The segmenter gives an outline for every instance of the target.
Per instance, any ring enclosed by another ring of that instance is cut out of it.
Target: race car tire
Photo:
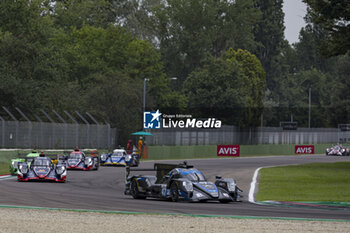
[[[139,193],[141,192],[138,191],[137,184],[137,183],[135,179],[133,179],[130,185],[130,193],[134,199],[144,199],[147,197],[145,196]]]
[[[94,170],[98,170],[99,168],[99,162],[97,161],[95,161],[95,166]]]
[[[170,187],[170,197],[173,202],[177,202],[179,199],[179,193],[177,184],[174,182],[173,182]]]

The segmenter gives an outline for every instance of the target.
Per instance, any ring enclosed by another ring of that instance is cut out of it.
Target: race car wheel
[[[98,170],[99,166],[99,164],[98,160],[96,160],[94,166],[95,166],[94,170]]]
[[[177,202],[179,198],[179,193],[177,184],[174,182],[173,182],[170,187],[170,195],[171,199],[173,202]]]
[[[130,185],[130,193],[134,199],[145,199],[146,197],[141,194],[140,193],[138,190],[137,183],[135,179],[133,179]]]

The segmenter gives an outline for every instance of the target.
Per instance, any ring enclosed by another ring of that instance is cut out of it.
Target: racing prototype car
[[[31,162],[29,166],[27,162],[18,162],[17,181],[46,181],[65,182],[66,180],[67,171],[65,165],[59,161],[55,166],[52,162],[51,158],[45,156],[45,155],[41,154],[40,157],[34,157]]]
[[[25,162],[27,157],[28,158],[36,157],[40,156],[40,152],[39,154],[36,150],[31,151],[33,152],[27,153],[19,153],[18,152],[19,158],[11,159],[10,168],[10,174],[12,175],[16,175],[17,173],[18,167],[18,163],[23,162]],[[30,163],[29,159],[28,162]],[[26,157],[23,157],[24,156]]]
[[[211,200],[216,200],[222,203],[237,201],[239,201],[240,193],[243,191],[239,189],[234,179],[230,178],[222,178],[217,175],[215,183],[209,182],[200,171],[185,162],[181,164],[154,164],[154,169],[132,169],[128,167],[126,169],[126,185],[124,195],[130,195],[136,199],[144,199],[148,197],[171,200],[175,202],[183,200],[194,202],[203,202]],[[148,175],[140,175],[130,176],[130,171],[156,171],[156,176]]]
[[[127,153],[125,149],[116,149],[111,153],[105,154],[101,154],[100,159],[100,165],[103,166],[111,165],[118,166],[138,166],[139,164],[139,156],[136,150],[135,149],[129,154]]]
[[[339,145],[332,146],[334,147],[328,148],[326,150],[326,155],[335,156],[349,156],[350,154],[350,150],[349,148],[345,148],[341,145],[337,144]]]
[[[69,155],[58,156],[60,160],[65,163],[67,169],[70,170],[98,170],[99,166],[99,162],[98,153],[96,150],[88,151],[82,151],[75,147],[74,151],[70,152],[65,151],[64,153],[69,153]],[[87,154],[91,154],[88,157]]]
[[[36,150],[34,150],[29,153],[18,153],[18,158],[11,159],[10,168],[10,174],[13,175],[17,175],[18,165],[19,162],[27,162],[29,166],[34,157],[39,157],[40,155],[40,153]],[[56,164],[57,162],[57,155],[55,154],[46,154],[46,156],[50,157],[53,163]]]

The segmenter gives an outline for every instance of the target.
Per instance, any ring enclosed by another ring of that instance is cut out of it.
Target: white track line
[[[255,189],[257,181],[257,177],[259,173],[260,169],[264,168],[281,167],[295,165],[302,165],[300,164],[285,164],[287,165],[282,165],[270,166],[260,167],[255,170],[250,187],[249,194],[249,196],[248,201],[252,203],[257,204],[254,197]]]
[[[12,179],[13,178],[17,178],[17,176],[7,175],[3,175],[1,176],[0,177],[0,181],[5,180]]]
[[[257,180],[257,177],[260,169],[264,167],[260,167],[256,169],[254,173],[250,187],[249,193],[249,197],[248,201],[252,203],[256,203],[255,200],[254,196],[255,188]]]

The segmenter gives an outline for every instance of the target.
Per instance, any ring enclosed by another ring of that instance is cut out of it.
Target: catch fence
[[[179,128],[172,129],[166,128],[149,130],[155,136],[149,136],[146,141],[148,145],[170,145],[174,146],[205,145],[232,144],[239,144],[243,145],[256,144],[312,144],[335,143],[350,142],[350,131],[343,131],[339,128],[299,128],[295,130],[285,130],[281,127],[268,127],[246,128],[241,128],[233,126],[223,126],[219,129],[177,129]]]
[[[109,124],[104,125],[100,124],[89,124],[67,123],[54,123],[26,121],[6,121],[1,118],[0,125],[0,148],[35,148],[39,149],[44,148],[49,148],[56,149],[60,148],[65,149],[77,147],[84,148],[114,148],[117,135],[117,128],[111,128]]]

